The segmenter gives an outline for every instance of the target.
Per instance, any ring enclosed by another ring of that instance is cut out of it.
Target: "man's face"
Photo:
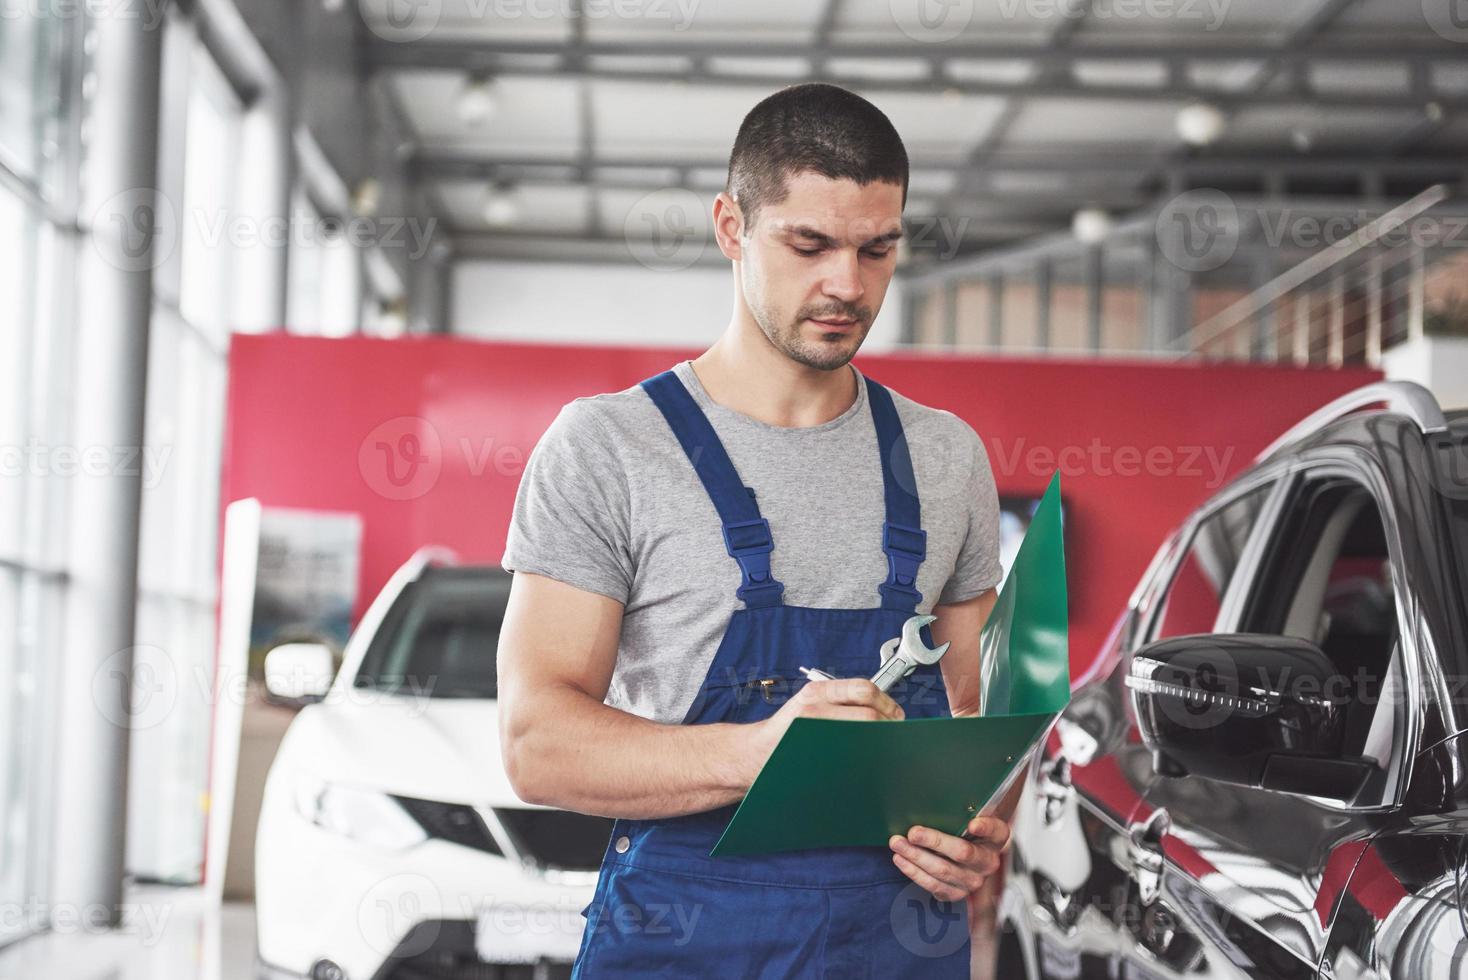
[[[823,370],[834,370],[846,365],[859,350],[881,306],[896,265],[897,240],[901,235],[902,190],[898,184],[875,182],[862,187],[852,180],[834,180],[810,172],[787,178],[788,195],[782,203],[761,205],[754,229],[746,229],[741,245],[741,285],[747,306],[767,338],[779,350],[801,364]]]

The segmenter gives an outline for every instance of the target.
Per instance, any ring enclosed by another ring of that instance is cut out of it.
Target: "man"
[[[791,721],[799,716],[879,721],[977,711],[980,636],[1000,577],[997,496],[983,443],[963,421],[877,386],[849,364],[871,328],[893,275],[909,174],[904,146],[888,119],[871,103],[838,87],[812,83],[783,89],[754,106],[736,134],[727,184],[712,209],[719,247],[734,265],[734,311],[726,331],[707,352],[635,387],[568,403],[535,449],[519,491],[503,564],[516,574],[499,646],[501,734],[507,772],[517,793],[528,802],[616,818],[574,972],[583,976],[969,976],[966,902],[997,869],[1009,835],[1003,818],[976,816],[962,838],[917,826],[881,847],[846,847],[713,859],[708,852]],[[881,647],[912,615],[933,611],[932,640],[953,644],[938,666],[921,668],[887,695],[870,683]],[[801,666],[821,668],[839,679],[805,681]]]

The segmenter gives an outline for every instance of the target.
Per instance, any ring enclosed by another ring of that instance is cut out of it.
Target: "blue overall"
[[[731,806],[661,820],[615,820],[587,918],[573,977],[714,977],[967,978],[970,954],[966,903],[939,901],[899,871],[888,847],[841,847],[711,858],[710,853],[737,807]],[[915,582],[926,549],[912,467],[900,421],[888,390],[866,378],[881,457],[886,513],[882,544],[890,567],[875,609],[826,609],[783,604],[783,586],[771,573],[771,530],[703,412],[671,370],[641,383],[672,428],[718,512],[728,552],[742,570],[737,595],[745,607],[735,610],[684,724],[745,723],[768,718],[804,682],[798,666],[818,667],[838,677],[871,676],[879,665],[881,643],[897,636],[922,599]],[[939,667],[921,667],[889,692],[911,718],[950,713]]]

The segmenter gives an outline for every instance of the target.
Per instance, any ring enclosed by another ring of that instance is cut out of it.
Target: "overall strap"
[[[886,520],[883,526],[882,548],[888,560],[889,573],[886,581],[879,586],[883,608],[914,613],[923,597],[915,585],[920,565],[926,556],[926,533],[922,528],[916,480],[904,431],[890,393],[884,386],[866,376],[869,399],[878,441],[884,485]]]
[[[750,608],[781,605],[784,586],[771,573],[770,560],[773,544],[769,522],[761,516],[752,488],[744,486],[733,464],[708,419],[673,371],[669,370],[643,381],[641,385],[665,417],[715,506],[721,520],[726,550],[739,564],[743,579],[735,594]]]

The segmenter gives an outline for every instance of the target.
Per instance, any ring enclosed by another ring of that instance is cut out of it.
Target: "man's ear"
[[[742,260],[742,239],[744,228],[742,210],[728,192],[721,192],[716,196],[713,206],[712,213],[715,236],[721,252],[732,261]]]

